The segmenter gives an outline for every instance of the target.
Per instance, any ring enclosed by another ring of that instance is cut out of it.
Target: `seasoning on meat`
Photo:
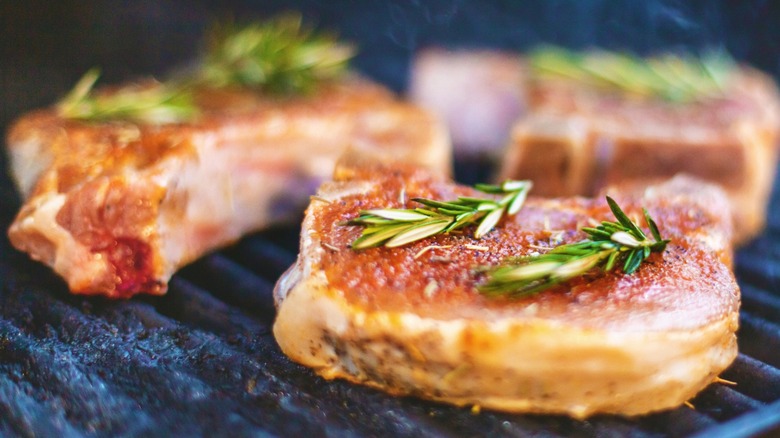
[[[478,289],[485,277],[477,266],[493,266],[511,257],[541,253],[546,248],[579,241],[587,235],[579,229],[614,217],[603,197],[547,199],[530,196],[521,210],[477,241],[470,233],[440,234],[396,248],[381,247],[358,251],[346,249],[361,233],[361,229],[342,225],[365,208],[409,208],[411,198],[446,199],[475,195],[475,190],[454,184],[410,165],[382,165],[354,157],[345,159],[337,169],[336,181],[323,184],[316,196],[328,202],[311,202],[304,219],[298,260],[277,283],[275,294],[278,312],[273,332],[284,353],[328,379],[339,378],[375,387],[396,395],[411,395],[460,405],[519,412],[559,413],[583,418],[597,413],[635,415],[677,407],[708,385],[736,358],[739,290],[731,270],[731,218],[721,212],[729,205],[721,189],[685,176],[647,187],[614,188],[607,191],[631,218],[640,217],[644,206],[670,241],[663,253],[653,252],[631,276],[619,270],[591,272],[521,300],[483,295]],[[408,200],[398,199],[403,189]]]

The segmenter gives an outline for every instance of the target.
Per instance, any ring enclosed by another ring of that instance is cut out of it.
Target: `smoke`
[[[241,17],[264,16],[280,10],[301,10],[306,18],[324,28],[336,29],[340,35],[356,43],[361,50],[354,64],[365,73],[400,91],[406,87],[409,61],[420,48],[430,46],[457,48],[492,48],[523,51],[543,43],[578,49],[593,47],[636,52],[643,55],[661,51],[698,52],[708,48],[724,48],[738,59],[754,64],[776,75],[780,74],[780,3],[763,0],[734,1],[728,0],[375,0],[234,0],[230,1],[202,0],[212,5],[216,13],[223,14],[226,10],[241,11]]]
[[[270,16],[284,10],[300,10],[310,23],[336,31],[359,47],[360,53],[354,64],[364,72],[398,90],[405,88],[409,61],[416,51],[425,46],[496,48],[523,51],[543,42],[576,49],[591,47],[633,51],[642,54],[660,51],[698,51],[711,46],[722,46],[738,59],[751,63],[776,75],[780,74],[780,3],[763,0],[734,1],[728,0],[413,0],[172,0],[163,3],[146,0],[128,5],[117,0],[98,2],[93,0],[57,2],[56,8],[41,0],[32,0],[21,6],[4,5],[0,17],[6,37],[0,47],[0,54],[9,66],[34,58],[42,67],[65,72],[66,81],[51,77],[51,90],[65,90],[85,69],[95,65],[103,66],[106,80],[119,80],[132,75],[165,71],[173,63],[184,61],[190,56],[202,30],[210,19],[231,16],[247,21]]]
[[[377,59],[380,51],[399,61],[401,57],[409,58],[422,47],[435,46],[454,48],[479,47],[523,51],[542,43],[558,45],[574,49],[593,47],[634,52],[643,55],[659,52],[700,52],[709,48],[723,48],[740,60],[754,64],[776,75],[780,72],[780,26],[775,25],[776,17],[780,17],[780,3],[761,1],[734,2],[726,0],[711,1],[655,0],[644,1],[624,0],[577,0],[519,1],[502,0],[470,1],[417,0],[388,2],[374,1],[350,3],[350,13],[338,17],[336,24],[359,41],[368,42],[360,47],[376,53],[362,53],[366,58]],[[389,79],[386,73],[365,64],[370,72],[382,75],[398,88],[404,88],[403,78]],[[370,21],[370,28],[355,22]],[[356,28],[362,31],[352,33]]]

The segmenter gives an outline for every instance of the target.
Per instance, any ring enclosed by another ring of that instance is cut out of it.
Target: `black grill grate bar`
[[[657,436],[657,432],[647,432],[643,425],[630,419],[603,416],[595,417],[589,421],[579,421],[566,417],[550,415],[521,415],[485,410],[475,415],[469,407],[459,408],[443,404],[411,398],[388,397],[380,392],[353,385],[345,397],[343,406],[358,418],[381,420],[381,426],[375,430],[385,430],[384,435],[393,436],[546,436],[554,437],[581,436],[603,436],[607,435],[644,437]],[[704,421],[698,421],[699,425],[715,424],[705,417]],[[351,384],[338,381],[327,385],[342,386]]]
[[[157,308],[159,312],[197,329],[205,329],[220,335],[229,335],[239,333],[254,336],[266,335],[270,333],[270,325],[249,316],[239,309],[231,306],[181,277],[175,277],[171,280],[167,298],[161,301]]]
[[[775,243],[780,237],[780,228],[776,229],[767,229],[760,235],[745,245],[740,247],[736,248],[738,257],[747,255],[762,256],[769,256],[770,259],[780,263],[780,251]]]
[[[771,230],[776,231],[780,231],[780,209],[775,207],[780,206],[780,185],[776,179],[769,202],[766,213],[766,226]],[[779,164],[776,170],[775,168],[776,174],[780,176],[780,166]]]
[[[714,384],[709,386],[696,397],[692,402],[696,410],[711,416],[720,422],[726,421],[750,411],[763,407],[764,403],[749,397],[726,386],[719,384]]]
[[[767,220],[765,233],[768,235],[775,236],[780,234],[780,215],[777,215],[773,217],[769,216]]]
[[[769,205],[768,209],[768,213],[766,219],[766,228],[774,232],[780,232],[780,215],[772,207],[780,205],[780,190],[778,190]]]
[[[46,360],[51,350],[56,356],[40,368],[51,375],[24,374],[34,388],[42,393],[45,399],[65,397],[65,417],[71,424],[125,433],[127,427],[154,423],[155,430],[166,430],[155,417],[152,422],[144,420],[163,409],[188,410],[195,416],[207,415],[211,408],[190,403],[181,407],[182,400],[190,402],[195,398],[208,398],[216,392],[209,384],[180,366],[167,367],[163,361],[187,356],[187,348],[193,348],[192,335],[180,330],[122,331],[118,328],[132,325],[107,323],[105,319],[91,314],[94,310],[89,301],[81,301],[86,306],[80,311],[45,293],[39,293],[33,303],[14,303],[19,310],[30,309],[36,319],[52,321],[58,327],[54,338],[36,332],[35,337],[47,341],[24,346],[24,350],[29,356],[29,360],[22,360],[23,367],[30,367],[29,362]],[[139,418],[125,418],[116,412],[139,412]],[[171,342],[173,333],[179,333],[185,340],[180,343]],[[109,312],[122,304],[103,302]],[[104,412],[92,412],[99,407],[117,407]],[[172,424],[167,426],[175,430],[186,426]],[[48,382],[64,381],[61,387]],[[129,407],[121,400],[133,400]],[[79,301],[74,297],[65,296],[69,301]],[[152,432],[142,430],[135,435]]]
[[[767,290],[757,288],[751,285],[741,285],[742,307],[742,311],[750,313],[772,321],[780,321],[780,296]]]
[[[590,425],[589,435],[596,437],[609,436],[654,437],[659,434],[651,428],[646,427],[639,422],[625,418],[612,416],[610,417],[597,417],[598,421],[594,421]],[[568,433],[563,436],[570,436]]]
[[[106,331],[112,327],[110,323],[97,316],[91,315],[92,305],[79,297],[68,295],[65,284],[51,273],[44,267],[33,262],[29,262],[31,276],[24,278],[17,278],[15,282],[6,285],[10,293],[4,299],[4,305],[1,309],[7,312],[3,316],[13,320],[18,320],[13,311],[23,311],[29,316],[16,325],[26,334],[41,339],[47,339],[51,337],[50,332],[56,327],[58,335],[56,341],[68,344],[77,341],[85,328],[93,328]],[[46,324],[39,324],[35,321],[46,321]],[[31,293],[17,293],[23,291]]]
[[[744,251],[737,253],[736,262],[736,277],[741,285],[751,285],[764,290],[780,290],[780,264],[767,257],[766,253]]]
[[[385,436],[434,436],[439,437],[478,436],[484,433],[484,426],[477,421],[478,417],[471,414],[468,410],[449,406],[444,406],[406,398],[390,397],[376,390],[355,387],[346,389],[337,396],[341,401],[341,407],[357,420],[365,424],[375,435],[377,430],[382,430]],[[516,416],[512,419],[511,428],[521,424],[520,428],[526,433],[540,433],[546,430],[532,419],[524,416]],[[335,386],[350,385],[351,384],[340,381],[326,384]],[[494,423],[488,422],[490,427],[495,427]],[[373,426],[370,422],[377,422]]]
[[[86,423],[96,418],[110,423],[101,425],[137,434],[153,420],[144,412],[139,412],[135,401],[125,395],[111,391],[102,379],[94,375],[87,375],[80,369],[78,361],[64,361],[59,358],[68,354],[69,346],[52,343],[43,343],[26,335],[5,321],[0,321],[0,331],[4,332],[3,363],[0,373],[3,377],[1,391],[9,396],[0,400],[13,401],[17,409],[11,408],[9,419],[13,416],[23,416],[12,423],[23,427],[27,430],[16,430],[21,435],[33,436],[42,434],[41,425],[51,429],[52,436],[78,435],[70,423]],[[73,394],[67,406],[49,396],[53,393]],[[46,382],[43,387],[35,382]],[[26,407],[23,411],[19,409],[19,405]]]
[[[109,301],[102,301],[102,303],[92,308],[92,312],[113,323],[122,331],[150,331],[162,329],[174,329],[180,326],[178,322],[158,312],[153,303],[157,299],[150,297],[139,297],[132,300],[128,300],[120,306],[115,305]],[[90,301],[85,301],[83,305],[87,306]]]
[[[177,278],[171,284],[171,294],[174,301],[173,308],[177,313],[172,315],[184,323],[201,329],[205,328],[217,334],[222,338],[233,339],[238,343],[242,339],[257,339],[259,334],[240,328],[245,317],[231,308],[233,312],[225,312],[226,306],[220,303],[218,299],[185,279]],[[282,401],[293,412],[300,410],[302,405],[317,410],[318,398],[309,393],[312,388],[323,387],[331,384],[318,377],[309,378],[309,385],[301,385],[301,382],[287,388],[288,395]],[[257,401],[261,405],[280,401],[277,395],[269,389],[269,379],[275,382],[288,376],[290,368],[300,368],[295,365],[290,364],[286,358],[281,357],[282,366],[271,375],[256,378],[253,382],[253,391],[261,391],[265,394]],[[234,276],[246,274],[251,278],[246,280],[250,288],[258,278],[224,257],[216,255],[208,258],[206,262],[211,268],[233,270]],[[446,431],[432,426],[423,427],[425,414],[417,418],[405,420],[409,424],[413,424],[415,428],[422,428],[435,435],[439,435]],[[244,353],[248,355],[257,354],[255,346],[248,346]],[[383,416],[386,412],[368,412],[366,416]],[[281,355],[274,346],[274,351],[267,351],[263,354]],[[325,417],[331,418],[335,413],[325,411]],[[319,411],[306,414],[311,419]],[[332,394],[321,398],[333,400]],[[342,400],[334,405],[341,406],[346,401]],[[403,403],[396,408],[403,411]],[[351,423],[350,429],[355,429],[356,425]],[[339,382],[334,385],[345,384],[344,382]],[[407,411],[404,416],[410,416]],[[178,300],[182,304],[175,304]],[[232,348],[239,348],[237,344]],[[367,391],[373,390],[362,388]]]
[[[580,436],[605,436],[609,435],[618,436],[651,437],[655,434],[647,431],[638,423],[624,418],[608,416],[598,416],[586,421],[578,421],[567,417],[548,415],[514,415],[485,411],[476,416],[466,413],[455,416],[449,415],[451,420],[447,420],[447,416],[441,417],[440,421],[447,421],[458,436],[553,436],[557,437]]]
[[[689,437],[692,438],[706,438],[717,437],[740,438],[756,437],[763,433],[767,432],[776,428],[780,423],[780,400],[761,409],[751,412],[725,423],[701,430]]]
[[[191,371],[204,381],[211,382],[215,392],[205,398],[214,403],[211,422],[219,430],[223,430],[227,419],[238,418],[252,426],[237,428],[244,431],[269,432],[286,436],[352,436],[369,433],[362,425],[349,417],[349,412],[342,411],[342,404],[326,397],[321,398],[313,395],[306,389],[314,384],[310,373],[286,362],[275,349],[269,348],[268,338],[216,337],[198,330],[194,330],[181,334],[190,346],[189,353],[180,367]],[[187,411],[187,400],[179,398],[178,411]]]
[[[273,282],[259,276],[232,260],[220,254],[213,254],[184,269],[179,275],[207,290],[215,296],[224,301],[264,320],[269,322],[273,320],[275,313],[272,293],[274,286]]]
[[[737,252],[737,259],[743,259],[742,263],[755,263],[757,258],[771,264],[780,265],[780,247],[776,244],[780,239],[780,231],[768,231],[742,248]]]
[[[534,436],[538,433],[544,436],[630,436],[634,437],[681,436],[718,424],[716,420],[704,413],[684,407],[631,419],[621,417],[600,415],[585,421],[579,421],[567,417],[547,415],[515,415],[484,411],[478,416],[469,418],[467,413],[459,416],[448,413],[441,417],[450,422],[455,430],[461,431],[460,436],[488,436],[495,435],[518,436]]]
[[[681,407],[676,409],[646,416],[638,417],[636,420],[644,429],[665,436],[671,436],[676,437],[689,435],[699,430],[703,430],[719,424],[714,419],[709,416],[688,407]]]
[[[171,288],[175,308],[180,309],[182,303],[197,302],[172,316],[185,325],[194,325],[196,330],[185,329],[153,331],[151,336],[167,342],[175,338],[176,344],[168,347],[153,339],[149,344],[148,354],[178,358],[173,376],[166,372],[161,372],[160,393],[151,395],[164,400],[170,399],[171,409],[195,411],[201,409],[214,411],[214,418],[202,421],[223,424],[228,413],[240,416],[232,422],[245,430],[283,431],[292,435],[307,434],[321,435],[326,432],[338,436],[349,435],[349,430],[359,430],[359,426],[341,417],[338,404],[323,407],[317,398],[313,397],[304,390],[301,381],[290,381],[301,378],[299,367],[289,364],[274,347],[269,335],[260,335],[247,324],[248,318],[235,309],[227,312],[207,293],[181,279],[175,279]],[[182,402],[187,403],[188,396],[174,396],[177,386],[184,388],[195,388],[195,392],[203,395],[202,403],[194,407],[181,406]],[[227,401],[220,393],[234,394]],[[300,423],[300,417],[309,418],[307,422]],[[273,360],[282,363],[271,368]],[[204,312],[202,308],[210,308],[210,312]],[[202,416],[203,411],[192,414]],[[170,348],[179,351],[172,354]],[[302,373],[309,376],[308,369]]]
[[[375,435],[379,431],[388,436],[463,436],[462,431],[454,428],[453,422],[462,417],[470,420],[475,417],[466,409],[426,402],[421,400],[387,396],[385,393],[360,385],[356,385],[340,380],[329,381],[317,376],[310,369],[291,363],[274,345],[273,349],[262,352],[263,370],[269,374],[265,380],[291,382],[292,389],[284,394],[289,400],[302,399],[293,403],[297,404],[304,403],[322,411],[316,414],[324,423],[332,417],[338,418],[342,416],[350,421],[352,430],[363,430],[361,436]],[[266,387],[260,390],[269,401],[273,400],[272,390]],[[480,430],[474,429],[474,435],[478,435]],[[474,426],[464,426],[465,431]],[[523,417],[514,417],[521,422]],[[306,421],[316,421],[310,417]]]
[[[767,403],[777,400],[780,395],[780,371],[779,369],[744,354],[740,353],[735,361],[722,375],[724,379],[732,381],[736,383],[733,389],[757,400]]]
[[[240,241],[235,245],[223,251],[224,255],[261,277],[274,283],[295,260],[297,252],[297,239],[289,241],[296,244],[295,249],[288,249],[290,243],[286,246],[271,241],[268,237],[275,234],[276,228],[263,233]]]
[[[749,312],[743,311],[740,316],[740,328],[738,334],[739,347],[742,352],[776,368],[780,367],[780,357],[777,353],[780,349],[780,326],[764,319],[750,314]]]

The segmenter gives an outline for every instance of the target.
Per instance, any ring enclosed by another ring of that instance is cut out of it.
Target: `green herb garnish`
[[[99,69],[91,69],[81,78],[67,96],[57,104],[57,109],[60,115],[65,118],[97,121],[115,119],[123,119],[141,121],[151,123],[171,123],[185,120],[193,116],[196,112],[191,93],[184,88],[160,83],[151,83],[146,85],[128,86],[119,89],[112,93],[95,93],[93,88],[100,75]]]
[[[535,294],[565,281],[584,275],[597,268],[607,271],[613,270],[615,266],[622,265],[622,270],[627,274],[633,274],[652,252],[663,252],[669,240],[662,239],[657,226],[646,210],[643,210],[645,221],[655,241],[650,240],[640,228],[632,221],[626,215],[612,198],[607,197],[607,201],[618,222],[603,221],[597,228],[586,227],[581,230],[589,235],[588,239],[575,243],[561,245],[541,255],[522,257],[511,263],[488,271],[488,281],[478,288],[484,295],[495,296],[524,297]]]
[[[335,77],[344,71],[348,60],[354,55],[353,47],[338,42],[334,36],[327,34],[318,34],[303,26],[300,15],[288,14],[266,23],[249,25],[240,29],[229,25],[216,30],[210,39],[210,45],[198,75],[198,80],[213,87],[242,86],[278,93],[294,93],[310,91],[318,81]]]
[[[499,185],[478,184],[474,188],[486,194],[505,195],[498,200],[467,197],[460,197],[455,201],[444,202],[421,198],[411,199],[425,207],[410,209],[375,209],[361,211],[359,217],[345,224],[365,226],[361,236],[352,243],[352,249],[362,249],[380,246],[397,247],[438,234],[444,234],[474,224],[478,224],[473,236],[478,239],[487,234],[500,220],[505,214],[514,215],[520,210],[531,187],[531,182],[509,180]]]
[[[66,97],[57,104],[58,113],[64,118],[99,121],[114,119],[132,120],[158,124],[187,121],[198,113],[193,90],[199,87],[221,88],[230,87],[242,87],[270,93],[294,94],[311,91],[320,81],[335,77],[343,72],[354,51],[350,46],[338,43],[333,36],[314,32],[303,27],[300,15],[289,14],[263,24],[253,24],[243,27],[229,26],[221,28],[211,37],[211,43],[201,62],[192,72],[161,83],[140,86],[126,86],[109,93],[98,93],[93,88],[99,76],[98,69],[93,69],[86,73]]]
[[[655,97],[674,102],[689,102],[722,96],[736,65],[732,58],[723,50],[711,50],[700,56],[667,54],[646,58],[624,53],[619,53],[597,50],[580,53],[554,47],[545,47],[532,52],[529,57],[532,73],[537,77],[565,77],[591,86],[619,91],[632,95],[648,97]]]

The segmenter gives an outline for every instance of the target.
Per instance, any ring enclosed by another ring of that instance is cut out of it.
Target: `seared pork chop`
[[[775,84],[769,76],[746,66],[735,67],[721,96],[688,102],[672,102],[661,99],[616,93],[608,87],[590,86],[584,81],[561,75],[535,76],[529,58],[516,53],[478,50],[447,51],[427,48],[416,56],[411,81],[410,100],[437,113],[449,124],[456,153],[503,155],[497,179],[517,178],[534,180],[535,194],[547,196],[594,195],[608,185],[631,181],[644,181],[672,177],[681,171],[722,186],[731,201],[736,243],[743,243],[761,231],[777,163],[778,135],[780,131],[780,98]],[[689,87],[682,76],[678,81],[682,88]],[[483,120],[476,126],[466,120]]]
[[[495,159],[501,155],[508,139],[512,126],[526,110],[526,89],[522,85],[527,75],[522,66],[522,57],[516,53],[481,50],[461,50],[451,51],[429,47],[416,55],[412,67],[408,96],[411,101],[439,115],[447,125],[451,136],[455,156],[464,160],[482,156]]]
[[[743,243],[760,232],[764,224],[767,204],[775,173],[780,125],[780,98],[771,79],[758,71],[743,67],[733,74],[723,97],[682,104],[651,99],[636,99],[610,93],[600,93],[575,81],[551,78],[531,81],[529,87],[529,112],[514,125],[499,178],[520,177],[534,179],[538,194],[553,196],[592,194],[609,184],[671,177],[680,171],[720,184],[729,196],[734,223],[735,242]]]
[[[437,119],[425,111],[397,100],[388,90],[355,77],[321,85],[314,94],[298,97],[273,97],[242,89],[201,89],[195,95],[201,116],[191,122],[156,125],[119,121],[92,123],[62,119],[55,110],[40,110],[21,117],[9,130],[8,143],[12,174],[25,201],[8,234],[14,246],[51,267],[66,280],[72,292],[125,298],[138,293],[163,294],[169,277],[183,265],[210,251],[277,220],[298,216],[321,181],[331,176],[336,158],[349,146],[377,154],[418,163],[445,174],[450,170],[450,154],[447,133]]]
[[[614,220],[604,198],[528,199],[523,209],[478,241],[469,233],[438,235],[403,247],[354,250],[349,246],[361,233],[360,227],[344,225],[366,208],[412,208],[412,196],[445,200],[476,193],[414,167],[344,164],[338,168],[335,182],[324,183],[305,214],[299,259],[277,283],[275,291],[278,313],[273,332],[282,350],[293,360],[310,367],[326,379],[340,378],[375,387],[396,395],[410,395],[462,405],[474,405],[515,412],[563,413],[580,419],[596,413],[635,415],[679,406],[709,384],[737,356],[736,334],[740,293],[731,270],[730,219],[721,212],[729,203],[719,188],[683,176],[646,188],[609,191],[630,217],[639,217],[645,206],[670,242],[663,254],[654,254],[631,276],[618,271],[591,274],[524,299],[490,298],[477,291],[485,276],[477,266],[493,266],[510,257],[525,255],[586,237],[578,228],[603,220]]]

